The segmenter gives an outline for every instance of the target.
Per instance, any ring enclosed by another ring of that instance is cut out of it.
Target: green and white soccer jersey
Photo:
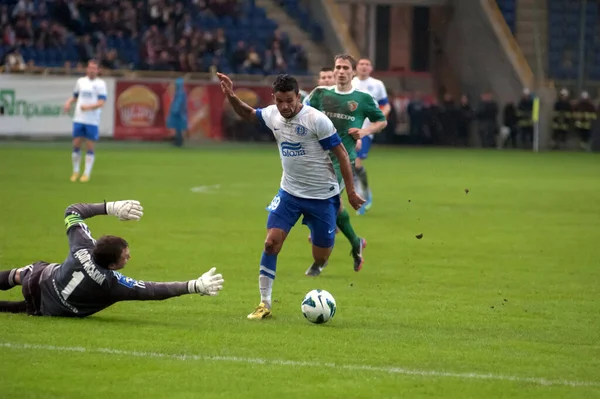
[[[304,90],[299,90],[300,98],[301,103],[304,103],[308,95],[308,94],[309,93]]]
[[[347,132],[352,128],[356,128],[361,129],[365,120],[369,120],[373,122],[386,121],[385,117],[379,108],[372,96],[368,93],[353,89],[347,92],[342,92],[338,91],[336,86],[331,87],[318,87],[314,89],[305,101],[305,104],[322,111],[333,123],[349,155],[352,165],[356,158],[356,140]],[[339,165],[337,158],[331,157],[341,186],[343,183]]]

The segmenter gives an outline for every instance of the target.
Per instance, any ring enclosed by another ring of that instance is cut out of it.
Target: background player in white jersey
[[[73,172],[71,177],[71,181],[76,182],[80,175],[81,147],[84,140],[86,145],[85,170],[79,181],[84,182],[89,181],[95,158],[95,143],[99,138],[99,129],[101,110],[107,99],[107,90],[105,82],[97,77],[98,73],[98,65],[96,61],[90,60],[87,65],[86,76],[78,79],[74,88],[73,96],[68,99],[64,106],[65,112],[68,112],[73,104],[76,103],[73,121],[73,147],[72,156]]]
[[[373,69],[371,61],[366,58],[360,58],[357,64],[357,76],[353,78],[352,85],[357,89],[368,93],[374,98],[387,120],[391,108],[387,94],[386,88],[383,82],[377,79],[370,77]],[[372,193],[369,186],[366,169],[364,168],[363,161],[367,158],[373,138],[372,134],[361,139],[360,148],[357,148],[357,157],[355,165],[355,171],[363,189],[366,197],[366,202],[357,213],[362,215],[372,207]],[[364,123],[363,128],[370,125],[372,123],[367,119]]]
[[[321,271],[326,265],[334,245],[337,213],[340,205],[339,193],[340,189],[329,153],[331,151],[339,160],[349,202],[354,209],[359,209],[364,202],[354,189],[352,169],[347,152],[331,121],[321,112],[311,107],[305,107],[301,104],[297,80],[289,75],[279,75],[273,84],[273,96],[276,104],[262,109],[255,109],[244,103],[234,94],[232,81],[225,75],[218,73],[222,89],[236,113],[245,120],[262,123],[272,131],[278,144],[283,171],[279,192],[268,206],[267,235],[261,259],[259,275],[259,286],[261,297],[261,302],[254,312],[248,315],[248,319],[262,319],[271,316],[271,297],[273,281],[275,277],[277,257],[288,234],[299,218],[303,215],[303,223],[310,228],[313,242],[312,251],[314,262],[305,274],[312,275],[311,270]]]

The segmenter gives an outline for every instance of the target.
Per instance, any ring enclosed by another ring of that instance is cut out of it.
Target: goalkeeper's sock
[[[356,234],[350,222],[350,217],[348,211],[344,208],[338,215],[336,220],[336,224],[351,244],[352,248],[355,249],[360,247],[360,238]]]
[[[361,168],[356,168],[355,172],[359,179],[363,188],[364,192],[367,193],[369,192],[369,188],[367,174],[366,169],[363,167],[359,167]]]
[[[79,174],[80,172],[80,167],[81,155],[80,148],[73,148],[72,155],[72,159],[73,173],[75,174]]]
[[[26,313],[27,309],[26,301],[12,302],[14,301],[0,301],[0,312],[7,313]]]
[[[276,270],[277,255],[269,255],[263,252],[261,258],[259,276],[259,287],[261,296],[261,300],[270,310],[271,306],[271,299],[273,282],[275,278]]]
[[[91,174],[95,159],[95,156],[94,151],[88,150],[85,157],[85,170],[84,175],[88,176],[88,178]]]
[[[15,280],[17,271],[17,269],[10,269],[12,270],[2,271],[0,273],[0,290],[4,290],[2,291],[8,290],[12,288],[17,284]]]

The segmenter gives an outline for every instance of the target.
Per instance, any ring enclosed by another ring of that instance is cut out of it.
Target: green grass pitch
[[[275,146],[213,146],[209,148],[178,150],[165,145],[100,143],[93,178],[88,184],[70,183],[70,144],[0,143],[0,270],[21,266],[40,259],[61,263],[68,251],[62,213],[69,203],[138,198],[146,209],[140,223],[124,223],[107,216],[88,221],[93,235],[119,234],[130,242],[132,259],[124,271],[130,277],[148,281],[189,280],[214,266],[225,275],[225,288],[217,298],[187,296],[160,302],[126,302],[83,320],[0,315],[0,398],[501,398],[600,398],[600,158],[596,154],[515,152],[373,148],[367,164],[375,202],[370,214],[352,217],[357,232],[368,240],[363,271],[354,273],[347,241],[339,234],[331,261],[321,277],[314,279],[303,276],[311,261],[306,227],[297,223],[279,257],[277,278],[274,285],[274,319],[258,322],[245,319],[258,303],[258,264],[265,234],[266,208],[278,189],[281,169]],[[299,310],[304,294],[314,288],[328,289],[336,298],[339,311],[331,322],[321,326],[308,323]],[[0,292],[0,300],[19,299],[20,290]]]

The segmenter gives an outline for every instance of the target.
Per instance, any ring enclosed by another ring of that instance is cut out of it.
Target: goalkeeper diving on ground
[[[4,271],[0,271],[0,290],[8,290],[16,286],[22,286],[23,301],[0,301],[0,312],[19,313],[40,316],[84,317],[94,314],[118,302],[127,301],[162,300],[188,294],[215,296],[222,290],[224,281],[222,276],[213,268],[197,279],[181,282],[149,282],[137,281],[120,273],[130,259],[130,252],[128,244],[123,238],[109,235],[94,240],[84,220],[99,215],[117,216],[121,221],[139,220],[143,215],[143,209],[138,201],[127,200],[121,201],[90,204],[76,204],[68,206],[65,212],[65,223],[69,246],[69,252],[66,259],[62,264],[39,261],[24,267]]]

